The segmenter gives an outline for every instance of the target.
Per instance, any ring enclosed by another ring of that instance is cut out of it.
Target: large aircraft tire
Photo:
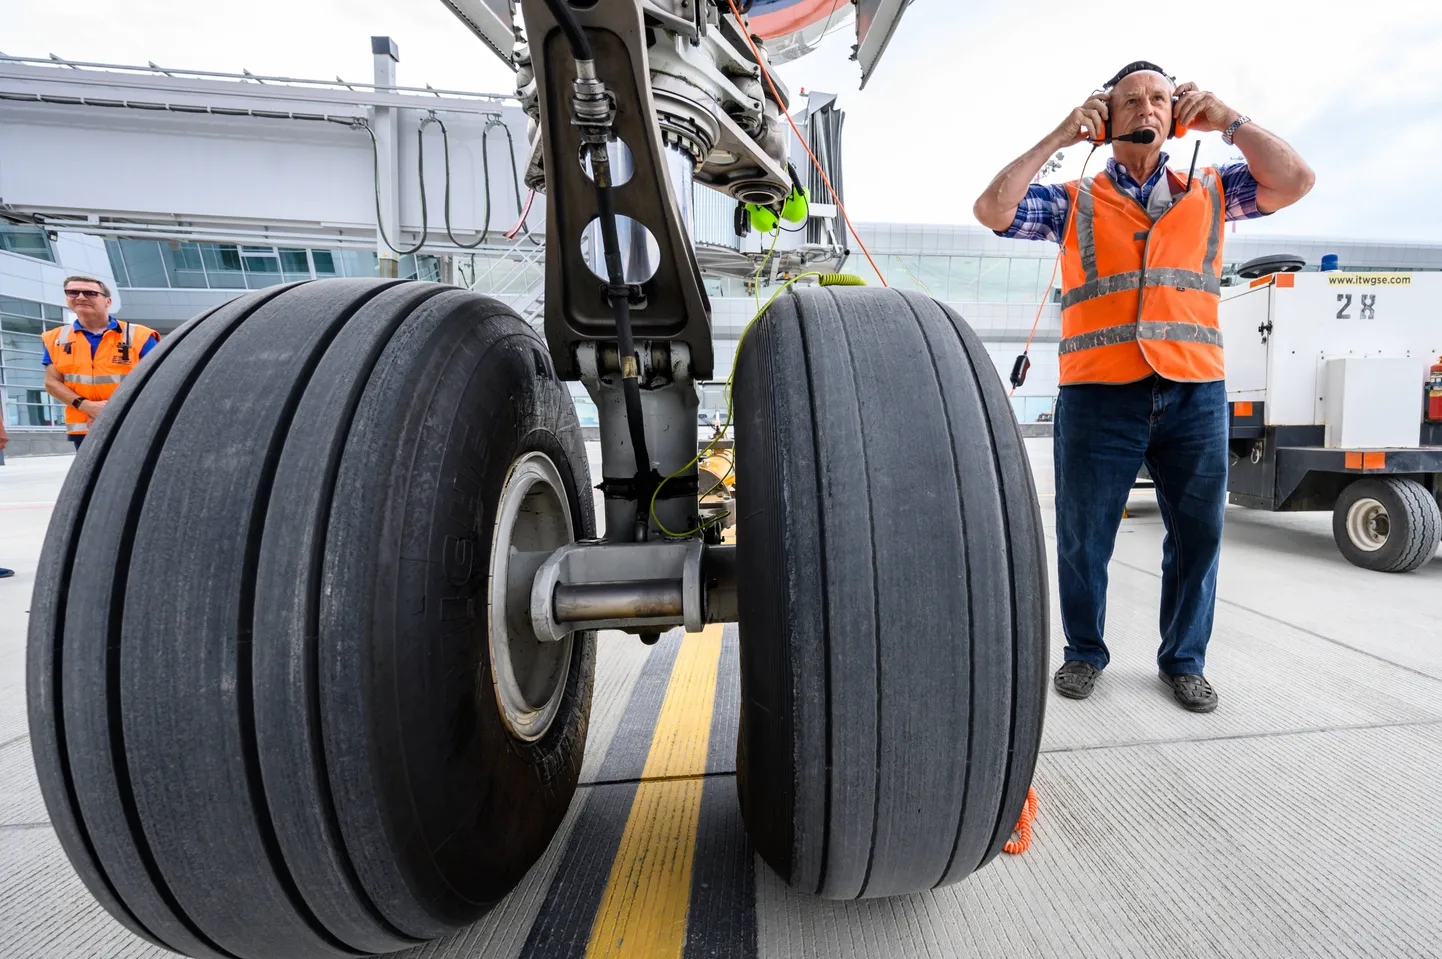
[[[1039,750],[1047,683],[1048,601],[1046,558],[1039,508],[1023,442],[997,373],[981,341],[956,313],[927,297],[888,290],[843,288],[790,290],[746,333],[739,350],[735,380],[741,697],[737,790],[749,836],[765,860],[791,886],[829,898],[848,899],[912,893],[963,879],[998,855],[1021,814]]]
[[[493,603],[492,569],[518,550],[536,552],[595,534],[588,468],[574,407],[540,337],[500,302],[434,283],[329,279],[264,290],[230,301],[168,336],[130,375],[94,425],[62,489],[40,563],[29,634],[29,715],[39,781],[59,839],[86,887],[117,920],[144,938],[190,956],[325,957],[396,951],[472,923],[504,896],[539,858],[559,826],[579,778],[593,678],[594,637],[540,645]]]

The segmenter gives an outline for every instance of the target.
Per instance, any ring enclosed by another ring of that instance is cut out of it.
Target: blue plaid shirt
[[[1065,229],[1069,208],[1069,197],[1065,186],[1057,184],[1030,184],[1009,230],[996,232],[998,236],[1029,240],[1047,240],[1057,242]],[[1258,209],[1256,199],[1257,183],[1244,161],[1216,168],[1220,174],[1226,210],[1225,220],[1249,219],[1267,215]],[[1156,170],[1144,184],[1140,184],[1113,158],[1108,159],[1106,169],[1118,189],[1136,199],[1145,207],[1152,191],[1166,170],[1168,155],[1163,151]]]

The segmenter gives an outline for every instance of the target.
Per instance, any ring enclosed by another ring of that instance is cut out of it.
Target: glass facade
[[[52,262],[57,261],[47,233],[42,227],[29,225],[19,225],[0,222],[0,250]]]
[[[42,332],[61,324],[64,315],[59,307],[10,297],[0,297],[0,394],[3,398],[4,415],[7,428],[63,428],[64,417],[63,407],[44,390],[44,377]]]
[[[167,240],[107,238],[105,244],[117,285],[122,288],[169,289],[254,290],[277,284],[326,277],[373,277],[378,275],[378,258],[375,252],[190,242]],[[439,258],[428,255],[410,255],[400,258],[399,270],[401,278],[439,281]]]
[[[909,254],[873,255],[877,268],[891,287],[924,291],[936,299],[958,303],[1002,303],[1037,304],[1047,293],[1046,284],[1051,277],[1053,260],[1048,258],[977,255]],[[864,256],[854,253],[843,265],[841,272],[853,273],[864,278],[874,277],[876,272]],[[1059,286],[1054,284],[1050,294],[1053,301],[1059,301]]]
[[[1052,260],[1040,258],[970,255],[893,254],[873,255],[878,269],[891,287],[922,291],[940,300],[955,303],[1002,303],[1037,304],[1052,273]],[[708,294],[714,297],[751,297],[750,281],[742,279],[706,277],[705,283]],[[838,272],[855,274],[874,284],[876,272],[863,254],[852,254]],[[1050,294],[1052,302],[1060,302],[1059,277]]]

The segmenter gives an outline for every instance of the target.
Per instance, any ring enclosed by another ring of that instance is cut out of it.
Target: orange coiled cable
[[[1034,788],[1029,786],[1027,798],[1020,818],[1015,830],[1019,834],[1019,838],[1008,842],[1004,845],[1003,850],[1006,854],[1016,855],[1026,851],[1030,846],[1033,833],[1032,824],[1037,812],[1039,801]]]

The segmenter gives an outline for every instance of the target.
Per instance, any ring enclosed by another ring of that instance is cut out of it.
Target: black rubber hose
[[[566,0],[547,0],[547,6],[567,38],[574,59],[590,61],[594,59],[591,47],[574,14]]]
[[[378,139],[368,123],[362,123],[361,127],[369,134],[372,143],[375,204],[378,234],[384,244],[399,256],[416,254],[427,243],[428,233],[427,207],[423,165],[423,142],[422,133],[429,120],[423,120],[417,131],[418,149],[418,181],[420,189],[422,221],[420,238],[415,246],[405,249],[398,248],[386,234],[381,211],[381,194],[379,172]]]
[[[445,178],[444,220],[446,233],[454,245],[466,250],[473,250],[484,244],[488,236],[491,216],[491,203],[486,135],[489,130],[489,124],[483,129],[481,147],[483,166],[483,184],[486,194],[484,227],[477,241],[471,244],[462,243],[454,235],[451,222],[451,170],[449,156],[449,146],[448,131],[445,125],[439,118],[430,117],[421,123],[421,131],[428,123],[433,123],[440,128],[443,139]]]
[[[618,356],[621,366],[623,392],[629,433],[635,454],[638,525],[642,522],[639,512],[640,505],[649,501],[653,483],[659,479],[651,468],[645,434],[636,356],[631,327],[629,294],[622,266],[609,168],[603,151],[592,159],[608,281],[608,295],[615,314],[617,330]],[[581,63],[593,61],[592,49],[567,0],[546,0],[548,8],[567,37],[573,57],[578,63],[578,74],[582,74]]]
[[[604,254],[611,291],[610,298],[616,317],[619,361],[622,365],[622,381],[629,431],[635,454],[638,477],[649,475],[651,471],[645,436],[639,382],[636,375],[626,376],[627,360],[635,361],[635,350],[630,321],[630,304],[621,262],[615,212],[611,186],[597,183],[598,209],[602,232]]]

